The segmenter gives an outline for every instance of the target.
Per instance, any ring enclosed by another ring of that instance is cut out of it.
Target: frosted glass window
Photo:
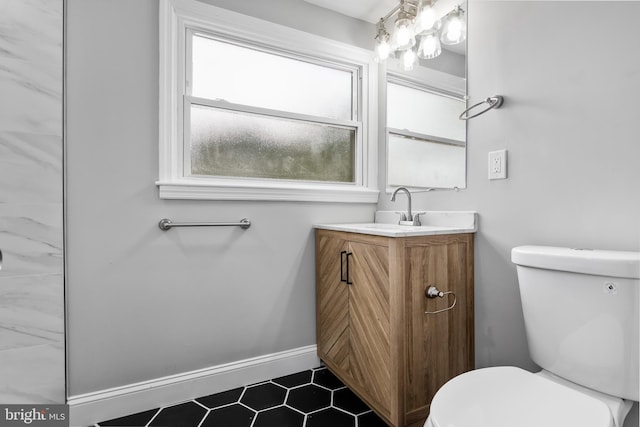
[[[459,115],[465,108],[464,101],[398,84],[388,82],[387,87],[387,127],[407,130],[417,133],[459,141],[466,141],[466,130],[465,121],[459,120]]]
[[[188,8],[184,0],[164,0],[160,2],[159,41],[159,171],[157,183],[160,199],[178,199],[335,202],[344,203],[376,203],[378,197],[375,161],[378,148],[377,106],[378,68],[369,50],[199,2]]]
[[[220,41],[197,34],[192,37],[192,64],[191,95],[214,100],[222,100],[237,104],[342,120],[353,120],[353,83],[354,71],[335,68]]]
[[[465,147],[460,145],[454,145],[406,137],[401,135],[389,134],[388,139],[388,186],[403,186],[444,188],[465,187]]]
[[[353,183],[355,179],[355,171],[356,129],[287,119],[195,105],[191,105],[191,134],[190,147],[192,175],[239,177]]]

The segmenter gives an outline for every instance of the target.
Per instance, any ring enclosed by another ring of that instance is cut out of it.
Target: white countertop
[[[422,224],[421,226],[400,225],[397,223],[399,215],[392,211],[378,211],[376,214],[376,222],[372,223],[319,224],[315,225],[315,228],[364,234],[392,237],[403,237],[433,235],[469,233],[475,233],[477,230],[477,212],[452,212],[432,211],[423,213],[420,217]]]

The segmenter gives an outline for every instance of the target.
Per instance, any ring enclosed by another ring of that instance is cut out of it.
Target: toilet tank
[[[588,250],[541,246],[521,246],[513,249],[511,255],[512,262],[516,265],[529,351],[534,362],[544,369],[570,381],[609,395],[639,401],[639,323],[640,279],[640,252]]]

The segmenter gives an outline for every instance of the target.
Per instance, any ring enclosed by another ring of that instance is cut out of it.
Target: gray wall
[[[311,223],[371,220],[375,206],[279,203],[160,201],[154,183],[157,178],[157,1],[139,1],[68,0],[68,255],[70,394],[75,395],[314,343],[313,245]],[[604,7],[604,2],[471,2],[469,13],[469,87],[472,101],[497,93],[506,96],[506,106],[469,122],[468,188],[458,193],[444,192],[415,195],[415,208],[434,210],[478,210],[481,224],[476,240],[476,366],[508,364],[536,369],[528,356],[515,271],[508,256],[511,247],[523,244],[542,244],[634,250],[640,249],[639,147],[634,119],[640,84],[640,62],[634,54],[640,5],[625,1]],[[314,31],[358,45],[366,44],[356,20],[350,32],[325,25],[329,16],[342,26],[345,18],[323,11],[321,25],[307,13],[320,13],[315,7],[298,2],[293,9],[263,7],[259,1],[249,3],[218,0],[216,4],[288,24],[297,17]],[[236,219],[247,215],[255,224],[251,229],[205,229],[158,231],[156,224],[163,217],[187,221]],[[509,149],[509,180],[487,181],[487,151]],[[618,30],[621,20],[629,23],[630,38],[613,44],[607,36]],[[397,208],[383,197],[378,208]],[[566,31],[565,17],[571,21],[571,31]]]
[[[508,364],[536,370],[528,355],[515,269],[510,260],[510,248],[527,244],[640,251],[640,145],[638,141],[638,100],[640,96],[640,59],[637,54],[639,35],[640,2],[525,2],[485,1],[469,3],[469,26],[468,87],[472,103],[497,93],[505,96],[504,107],[468,121],[468,188],[459,192],[434,192],[415,195],[415,208],[425,210],[477,210],[480,220],[475,249],[476,323],[476,363],[478,367]],[[504,148],[508,150],[508,180],[487,181],[487,152]],[[637,426],[637,411],[626,426]],[[386,208],[393,208],[387,200],[380,204]]]
[[[69,396],[77,395],[309,345],[315,344],[314,254],[312,224],[321,222],[372,221],[375,205],[313,203],[182,201],[160,200],[155,182],[158,178],[158,0],[117,1],[95,0],[68,0],[67,80],[68,84],[67,136],[68,318]],[[236,228],[201,228],[160,231],[156,223],[165,217],[178,221],[233,221],[247,216],[254,224],[246,231]],[[331,30],[330,16],[323,16],[325,33]],[[303,15],[307,9],[302,5],[290,13]]]
[[[62,110],[63,58],[63,0],[4,0],[0,8],[0,145],[0,249],[3,253],[3,264],[0,273],[0,401],[4,404],[65,403],[63,236],[63,172]]]

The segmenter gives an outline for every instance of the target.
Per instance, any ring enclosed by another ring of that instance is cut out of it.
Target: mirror
[[[386,146],[386,188],[404,186],[416,189],[457,189],[466,187],[466,121],[459,119],[459,115],[466,109],[466,67],[465,42],[452,46],[443,46],[442,54],[436,59],[424,59],[410,71],[403,71],[401,61],[390,58],[386,66],[385,91],[387,99],[381,99],[381,107],[386,111],[386,126],[384,130]]]
[[[348,2],[341,0],[303,0],[310,3],[333,10],[375,25],[374,58],[381,63],[379,94],[380,122],[379,135],[384,137],[384,148],[380,147],[381,158],[387,159],[380,166],[385,178],[386,188],[404,186],[414,189],[454,189],[466,187],[466,121],[457,119],[466,108],[466,35],[469,2],[464,0],[363,0]],[[391,97],[386,97],[387,85],[395,85],[414,90],[391,89]],[[396,107],[387,108],[387,99]],[[392,120],[388,123],[384,121],[387,115]],[[403,70],[414,67],[410,72]]]

